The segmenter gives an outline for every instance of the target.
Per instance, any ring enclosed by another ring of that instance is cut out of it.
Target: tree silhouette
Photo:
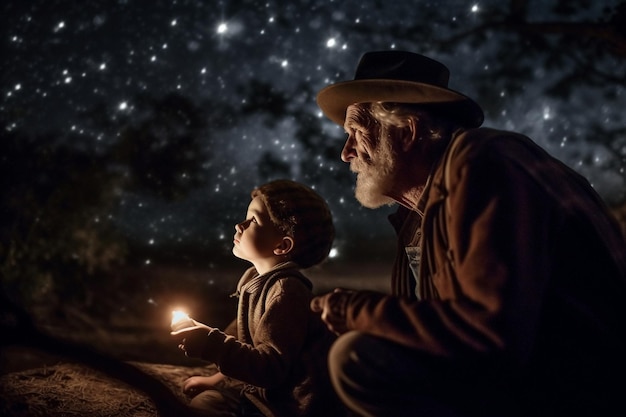
[[[178,199],[205,182],[202,165],[206,158],[201,143],[205,136],[203,111],[183,97],[170,95],[160,99],[144,96],[137,97],[134,105],[142,118],[117,120],[102,118],[90,121],[107,125],[109,132],[119,131],[109,145],[104,147],[75,133],[67,134],[55,133],[28,135],[3,128],[2,155],[0,159],[1,196],[3,203],[3,215],[0,221],[0,275],[6,291],[30,307],[43,299],[49,307],[75,302],[87,307],[97,307],[101,304],[92,302],[99,289],[107,285],[100,280],[103,274],[124,261],[127,250],[127,241],[118,231],[112,214],[125,193],[134,192],[155,195],[162,199]]]

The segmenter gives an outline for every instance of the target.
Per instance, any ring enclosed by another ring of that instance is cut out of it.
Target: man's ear
[[[419,133],[416,119],[413,117],[409,117],[407,126],[401,130],[402,138],[401,137],[402,150],[406,152],[413,146],[419,142],[420,137]]]
[[[279,244],[275,247],[274,252],[275,255],[285,255],[292,251],[292,250],[294,246],[294,241],[292,237],[288,236],[284,236],[281,240]]]

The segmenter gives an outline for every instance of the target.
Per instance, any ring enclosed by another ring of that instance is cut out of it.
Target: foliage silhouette
[[[100,118],[91,122],[108,124],[111,132],[116,126],[120,133],[111,146],[103,147],[75,133],[67,134],[53,133],[30,135],[4,128],[0,166],[2,185],[3,216],[0,222],[0,269],[2,282],[7,291],[26,305],[42,304],[54,309],[63,303],[74,302],[97,309],[96,294],[102,285],[101,278],[110,269],[123,263],[127,252],[127,241],[118,231],[112,214],[126,193],[135,192],[158,196],[163,199],[179,199],[204,183],[202,164],[206,158],[202,146],[205,123],[202,110],[181,96],[170,95],[160,99],[142,96],[135,101],[136,109],[146,115],[136,125],[127,120],[118,120],[118,127],[108,119]]]

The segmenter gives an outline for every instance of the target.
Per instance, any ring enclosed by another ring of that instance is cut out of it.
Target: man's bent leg
[[[343,402],[353,411],[364,416],[430,416],[435,415],[445,417],[462,416],[452,406],[428,393],[433,391],[430,382],[442,377],[432,365],[428,364],[423,355],[392,342],[360,332],[350,332],[339,337],[329,352],[329,365],[332,383]]]

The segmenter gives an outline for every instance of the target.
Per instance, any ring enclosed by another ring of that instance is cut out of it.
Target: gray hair
[[[408,126],[410,117],[414,119],[420,131],[420,138],[437,141],[450,136],[450,133],[459,127],[455,123],[440,117],[427,106],[423,105],[407,103],[381,102],[370,103],[369,110],[370,115],[381,124],[383,130],[387,130],[391,126],[399,128],[404,128]]]

